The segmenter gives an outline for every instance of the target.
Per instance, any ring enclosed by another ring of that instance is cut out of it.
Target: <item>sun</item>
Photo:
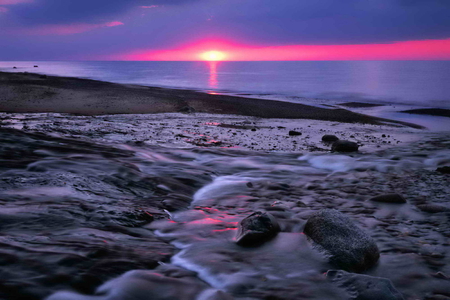
[[[220,51],[209,51],[201,54],[201,58],[204,60],[209,61],[221,61],[225,59],[226,57],[225,53],[224,53]]]

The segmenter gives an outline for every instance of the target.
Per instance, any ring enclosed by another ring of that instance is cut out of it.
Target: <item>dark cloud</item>
[[[29,25],[46,24],[58,24],[82,22],[93,23],[120,17],[127,13],[131,9],[139,6],[162,5],[175,5],[193,2],[194,0],[35,0],[35,2],[24,5],[11,6],[10,10],[14,17],[23,24]]]

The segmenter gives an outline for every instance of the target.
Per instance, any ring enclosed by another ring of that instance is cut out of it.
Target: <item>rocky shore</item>
[[[449,220],[450,216],[448,175],[438,169],[450,165],[450,145],[445,134],[392,131],[391,140],[400,136],[420,136],[419,140],[390,144],[381,142],[361,147],[358,152],[332,153],[330,144],[322,143],[323,131],[317,131],[315,146],[324,150],[308,151],[257,151],[246,148],[224,148],[218,145],[173,147],[168,140],[161,144],[132,141],[148,129],[117,133],[115,127],[120,121],[104,115],[93,131],[77,130],[80,116],[4,114],[2,120],[0,157],[1,233],[2,280],[0,294],[5,299],[90,299],[107,300],[128,297],[135,299],[232,299],[444,299],[449,296]],[[257,211],[270,214],[279,229],[259,232],[267,223],[253,220],[249,223],[242,221]],[[253,236],[262,241],[252,245],[236,243],[240,226],[254,232]],[[395,193],[405,201],[387,203],[373,197]],[[245,130],[213,125],[221,130]],[[283,135],[290,139],[288,128],[283,128]],[[210,125],[194,127],[203,130]],[[100,123],[105,132],[99,132]]]
[[[194,92],[134,87],[70,78],[41,78],[34,74],[0,75],[10,83],[0,88],[4,92],[0,117],[0,260],[2,264],[1,299],[57,300],[178,299],[184,300],[277,299],[441,300],[450,298],[450,205],[449,200],[450,132],[431,132],[406,123],[392,122],[340,110],[327,110],[253,99],[237,107],[242,98],[224,96],[212,97]],[[140,114],[117,114],[141,101]],[[98,99],[98,109],[87,115],[62,114],[85,111]],[[69,95],[78,101],[61,104],[61,98]],[[216,107],[222,107],[227,114],[217,114]],[[116,106],[125,95],[129,101]],[[236,108],[245,113],[234,114]],[[270,111],[270,118],[261,118]],[[216,100],[225,104],[210,104]]]

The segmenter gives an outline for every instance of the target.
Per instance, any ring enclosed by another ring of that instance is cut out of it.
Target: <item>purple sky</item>
[[[150,51],[179,48],[184,45],[209,40],[225,40],[240,44],[260,46],[317,45],[373,44],[450,38],[450,0],[236,0],[0,0],[0,60],[93,59],[145,49]]]

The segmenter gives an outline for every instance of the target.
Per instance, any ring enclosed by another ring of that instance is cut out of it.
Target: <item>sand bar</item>
[[[348,123],[383,124],[387,122],[421,129],[421,126],[409,123],[368,116],[343,109],[328,109],[307,105],[271,100],[265,100],[224,95],[213,95],[195,91],[119,84],[78,78],[50,76],[28,73],[12,73],[0,72],[0,111],[4,112],[35,113],[50,112],[89,115],[190,112],[239,115],[268,118],[308,119],[343,122]]]

